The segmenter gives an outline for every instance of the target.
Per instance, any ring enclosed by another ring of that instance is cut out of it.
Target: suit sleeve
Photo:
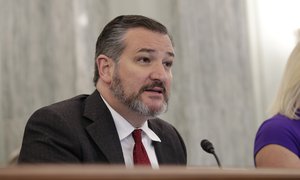
[[[34,113],[30,118],[27,123],[24,134],[23,141],[20,153],[18,162],[21,163],[80,163],[80,159],[79,157],[80,151],[80,147],[76,133],[64,119],[61,115],[48,108],[42,108]]]

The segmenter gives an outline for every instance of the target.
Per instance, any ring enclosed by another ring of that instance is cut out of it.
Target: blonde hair
[[[300,119],[299,114],[296,113],[299,108],[300,110],[300,43],[298,42],[296,46],[293,50],[290,56],[286,65],[285,69],[277,94],[273,103],[270,108],[270,115],[274,115],[279,113],[286,116],[291,119],[295,119],[299,120]]]

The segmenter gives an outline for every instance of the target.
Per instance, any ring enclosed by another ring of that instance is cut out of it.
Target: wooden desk
[[[222,169],[214,168],[192,167],[165,166],[155,170],[151,169],[152,168],[139,167],[128,169],[119,166],[87,165],[31,165],[29,166],[16,166],[0,168],[0,180],[201,180],[228,180],[232,179],[237,180],[251,180],[253,179],[258,180],[262,179],[277,180],[300,179],[300,170],[294,169]]]

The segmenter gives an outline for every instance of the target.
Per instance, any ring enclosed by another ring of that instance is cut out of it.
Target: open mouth
[[[155,87],[153,88],[145,89],[145,91],[158,93],[161,94],[164,92],[164,89],[160,87]]]

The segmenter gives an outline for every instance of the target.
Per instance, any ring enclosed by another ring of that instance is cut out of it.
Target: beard
[[[168,97],[164,83],[160,81],[154,81],[153,83],[146,85],[142,86],[138,92],[136,93],[131,93],[130,95],[126,95],[125,92],[124,87],[120,78],[118,71],[118,69],[117,68],[113,75],[112,85],[111,83],[110,89],[113,93],[114,96],[122,103],[128,107],[135,112],[139,113],[140,115],[147,116],[155,117],[161,114],[162,113],[167,111],[168,103]],[[150,89],[154,87],[161,87],[163,90],[163,95],[164,99],[163,104],[159,107],[150,107],[144,104],[141,99],[141,95],[146,89]]]

